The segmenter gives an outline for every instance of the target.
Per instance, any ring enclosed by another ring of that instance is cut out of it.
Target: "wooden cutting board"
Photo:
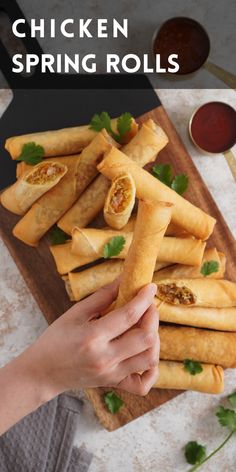
[[[53,259],[48,249],[48,242],[46,236],[41,242],[37,249],[31,248],[23,244],[12,236],[12,229],[19,218],[0,207],[0,231],[3,239],[48,322],[51,323],[71,306],[62,281],[56,270]],[[176,173],[188,173],[190,183],[186,198],[216,218],[217,223],[214,233],[209,242],[209,246],[216,246],[218,250],[225,252],[227,259],[227,270],[226,277],[236,282],[236,262],[233,257],[235,249],[235,241],[215,203],[192,161],[180,138],[170,120],[163,106],[159,107],[141,116],[138,121],[142,122],[151,117],[161,125],[168,135],[170,143],[161,151],[158,157],[158,162],[171,163]],[[117,392],[124,401],[125,405],[115,416],[109,413],[103,403],[103,394],[110,389],[96,388],[98,389],[88,389],[86,393],[93,406],[96,413],[102,424],[111,431],[121,426],[168,401],[180,393],[172,390],[152,390],[144,399],[121,391]]]

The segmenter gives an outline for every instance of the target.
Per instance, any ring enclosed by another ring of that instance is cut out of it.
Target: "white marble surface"
[[[226,433],[219,427],[214,411],[220,400],[220,397],[187,392],[113,433],[109,433],[102,428],[95,417],[90,405],[85,400],[82,418],[78,424],[76,443],[84,443],[95,454],[91,467],[91,472],[116,472],[121,469],[125,472],[148,472],[153,470],[167,472],[183,472],[188,470],[183,454],[183,447],[191,439],[207,444],[210,451],[224,438]],[[193,158],[195,163],[235,236],[236,234],[236,186],[223,156],[203,156],[194,149],[188,137],[187,124],[193,110],[200,104],[215,98],[223,100],[236,106],[236,94],[229,90],[162,90],[157,92]],[[0,364],[4,365],[29,345],[47,327],[43,317],[17,269],[4,244],[0,240],[0,265],[1,269],[0,288]],[[201,469],[207,472],[235,472],[236,454],[236,436],[220,454]],[[236,381],[236,370],[226,372],[226,389],[221,398],[225,398],[226,394],[234,390]],[[11,92],[0,92],[0,114],[4,111],[11,98]]]

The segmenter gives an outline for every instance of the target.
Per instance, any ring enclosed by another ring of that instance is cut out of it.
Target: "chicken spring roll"
[[[99,175],[92,183],[89,188],[85,191],[69,211],[59,220],[58,225],[62,230],[71,235],[72,230],[75,226],[82,227],[87,226],[102,209],[103,209],[107,193],[110,187],[110,181],[102,175]],[[167,137],[163,130],[151,120],[149,118],[142,126],[135,137],[131,140],[129,145],[123,147],[125,154],[135,161],[139,166],[143,167],[148,163],[154,161],[159,151],[164,148],[168,141]]]
[[[98,258],[96,254],[92,256],[87,257],[73,254],[71,250],[72,245],[71,241],[65,242],[67,243],[48,247],[52,254],[57,267],[58,272],[62,275],[66,274],[72,271],[77,268],[84,266],[97,260]],[[127,224],[124,229],[128,231],[132,228],[133,230],[135,220],[132,217]],[[156,270],[159,270],[164,267],[168,265],[168,263],[156,263]]]
[[[75,255],[92,256],[98,258],[103,257],[104,246],[114,237],[119,236],[123,236],[125,240],[125,245],[123,249],[116,257],[121,258],[125,258],[127,254],[133,237],[133,233],[124,231],[124,229],[120,231],[103,229],[85,228],[74,228],[72,232],[72,251]],[[199,266],[201,264],[205,247],[205,243],[195,239],[187,238],[164,237],[160,249],[158,256],[158,261],[163,262],[181,263],[182,264],[195,265]]]
[[[96,137],[97,132],[91,129],[89,125],[79,126],[75,127],[29,134],[25,135],[12,137],[7,139],[5,144],[5,148],[10,154],[13,159],[17,159],[21,154],[23,146],[29,142],[33,142],[43,147],[44,151],[44,157],[64,156],[78,153],[88,146],[92,140]],[[123,143],[127,143],[137,132],[138,126],[134,119],[132,119],[131,129],[124,137]],[[117,131],[117,119],[113,119],[111,122],[113,131]]]
[[[119,276],[123,269],[124,261],[120,260],[110,260],[79,272],[69,272],[67,276],[62,278],[65,282],[66,288],[71,301],[79,301],[84,297],[93,293],[100,288],[114,281]],[[51,247],[51,251],[54,257],[58,269],[60,269],[64,274],[68,272],[68,266],[70,263],[70,256],[67,251],[63,250],[62,245],[61,245]],[[159,270],[167,263],[156,263],[155,270]],[[75,256],[71,259],[75,265],[75,258],[79,256]],[[83,257],[79,262],[79,263],[83,262]],[[77,268],[72,266],[71,270]],[[68,244],[65,245],[68,249]]]
[[[172,205],[164,202],[155,203],[148,201],[144,201],[140,200],[139,202],[137,218],[135,226],[133,239],[131,244],[125,261],[120,283],[118,295],[116,302],[116,307],[122,306],[132,299],[142,287],[152,281],[153,274],[155,267],[157,256],[160,250],[161,243],[167,227],[171,218]]]
[[[168,138],[166,134],[162,128],[156,123],[151,119],[149,119],[145,122],[144,122],[137,134],[122,149],[123,153],[133,159],[138,165],[142,167],[148,163],[154,161],[157,155],[168,143]]]
[[[102,132],[98,133],[91,143],[86,147],[80,155],[66,158],[61,158],[68,167],[68,172],[61,180],[58,185],[41,197],[18,223],[13,230],[13,234],[19,239],[32,246],[36,246],[41,238],[73,204],[97,173],[96,168],[97,159],[101,156],[108,147],[111,147],[112,140],[104,129]]]
[[[195,206],[178,194],[173,190],[161,182],[139,166],[120,151],[114,148],[106,154],[103,160],[98,166],[98,170],[111,180],[127,172],[131,174],[135,182],[137,198],[146,199],[148,198],[154,201],[168,201],[174,204],[172,215],[172,221],[189,233],[200,239],[205,240],[212,234],[216,221],[216,220],[204,212],[199,208]]]
[[[192,375],[184,369],[184,363],[167,361],[160,361],[159,366],[159,376],[156,382],[153,386],[153,388],[197,391],[205,393],[216,394],[221,393],[224,389],[224,371],[222,367],[209,364],[202,364],[202,372],[196,375]]]
[[[107,224],[111,227],[116,229],[120,229],[124,227],[128,222],[132,212],[135,202],[135,185],[132,176],[128,173],[117,178],[113,181],[105,201],[104,210],[104,218]]]
[[[236,367],[236,333],[206,330],[196,328],[184,327],[160,326],[159,330],[160,338],[160,358],[164,360],[182,361],[186,359],[190,359],[196,361],[218,365],[227,368],[232,368]]]
[[[87,226],[96,216],[103,208],[105,199],[108,191],[110,187],[110,181],[103,176],[104,175],[99,175],[87,188],[72,207],[71,209],[67,211],[57,223],[58,227],[68,234],[72,233],[73,228],[77,226],[82,228]]]
[[[199,266],[192,266],[181,264],[174,265],[159,271],[159,272],[155,277],[155,282],[160,281],[163,279],[179,279],[183,278],[194,279],[202,278],[203,276],[202,271],[201,273],[202,266],[205,262],[214,261],[218,262],[218,270],[208,275],[207,278],[219,279],[223,278],[225,270],[226,259],[224,254],[218,253],[216,249],[214,248],[205,250],[203,257],[202,264]]]
[[[16,176],[17,180],[19,178],[25,173],[29,170],[32,170],[32,166],[23,161],[21,161],[21,163],[20,161],[18,165],[17,163],[16,170]]]
[[[121,274],[123,266],[123,261],[119,260],[112,260],[84,270],[85,271],[74,273],[72,272],[68,274],[68,281],[66,284],[66,288],[70,287],[68,294],[73,296],[72,301],[78,301],[96,291],[106,285],[112,282]]]
[[[231,307],[236,307],[236,283],[225,280],[204,279],[166,279],[156,282],[154,275],[154,283],[157,283],[158,291],[157,298],[163,301],[175,305],[193,306],[218,308]]]
[[[82,256],[75,256],[71,251],[71,241],[69,241],[64,244],[57,245],[53,245],[49,247],[51,253],[54,259],[59,274],[63,275],[68,273],[74,270],[74,269],[82,267],[96,260],[97,258],[86,257]]]
[[[224,331],[236,331],[236,307],[218,308],[197,307],[199,306],[190,307],[181,305],[172,305],[157,299],[156,300],[157,307],[159,312],[160,320],[164,322],[172,323],[201,328]],[[157,276],[154,273],[154,278]]]
[[[25,214],[35,201],[39,199],[44,194],[58,183],[67,172],[67,167],[62,163],[56,162],[43,162],[35,166],[28,171],[11,186],[6,189],[1,195],[1,204],[10,211],[16,214],[21,215]]]

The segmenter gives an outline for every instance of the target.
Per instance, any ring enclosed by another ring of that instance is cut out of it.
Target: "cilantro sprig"
[[[212,457],[220,451],[236,432],[236,413],[233,409],[229,409],[225,408],[222,405],[217,408],[216,415],[221,426],[228,428],[229,432],[224,441],[212,452],[208,455],[206,455],[206,447],[200,444],[195,441],[190,441],[185,447],[184,451],[187,462],[194,466],[188,472],[194,472],[202,466],[206,462]],[[228,399],[232,406],[236,406],[236,392],[228,396]]]
[[[205,277],[211,274],[219,271],[219,265],[218,261],[212,260],[210,261],[208,261],[204,262],[202,266],[200,271],[203,276]]]
[[[115,392],[111,391],[104,394],[104,401],[109,411],[113,414],[117,413],[124,404],[123,400],[115,393]]]
[[[125,239],[123,236],[114,236],[116,237],[112,237],[108,243],[106,243],[103,249],[103,256],[105,259],[113,257],[119,255],[120,253],[123,249],[125,245],[126,240]]]
[[[191,375],[195,375],[200,373],[204,370],[199,362],[188,359],[186,359],[183,361],[184,365],[184,369],[190,373]]]
[[[55,245],[64,244],[69,238],[70,240],[70,236],[67,234],[57,226],[56,226],[54,227],[53,227],[49,234],[51,245]]]
[[[26,164],[31,165],[35,165],[41,162],[43,158],[45,153],[44,148],[40,145],[38,145],[34,142],[30,142],[23,145],[22,150],[20,156],[16,159],[19,161],[24,161]]]
[[[113,139],[117,141],[118,143],[122,143],[124,136],[130,131],[132,122],[132,115],[127,112],[123,113],[117,120],[117,129],[118,133],[114,132],[111,125],[111,118],[107,112],[103,111],[99,116],[99,114],[95,114],[92,119],[90,123],[90,129],[98,132],[104,129],[111,135]]]
[[[174,177],[172,166],[169,164],[155,164],[152,168],[152,172],[155,177],[163,183],[181,195],[187,190],[188,186],[188,181],[189,183],[188,176],[185,174],[179,174],[175,176]]]

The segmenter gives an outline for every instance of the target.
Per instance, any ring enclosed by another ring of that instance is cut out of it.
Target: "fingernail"
[[[153,297],[155,296],[157,292],[157,288],[156,284],[153,283],[149,285],[150,289],[151,292]]]

